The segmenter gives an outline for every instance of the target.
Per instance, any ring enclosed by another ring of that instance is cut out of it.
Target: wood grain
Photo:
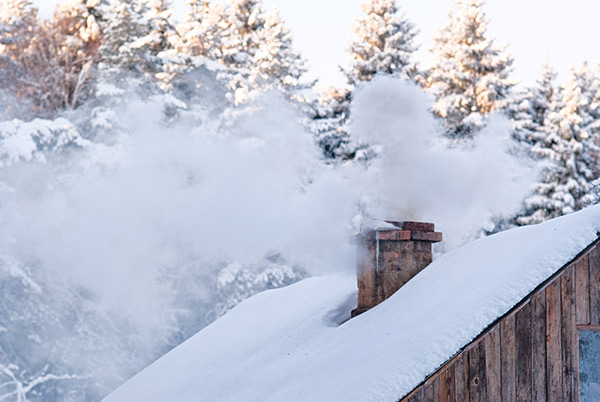
[[[577,324],[584,325],[590,324],[590,300],[589,277],[589,256],[587,255],[577,261],[575,265],[575,288],[576,300]]]
[[[516,402],[516,368],[515,325],[515,315],[510,315],[502,320],[500,325],[501,333],[501,386],[502,402]]]
[[[569,267],[563,273],[560,278],[561,292],[561,322],[562,352],[562,379],[563,401],[575,401],[578,395],[577,370],[575,358],[575,354],[578,354],[576,319],[575,286],[575,267]]]
[[[530,302],[531,306],[531,312],[532,324],[531,328],[532,334],[532,401],[537,402],[546,401],[546,310],[546,303],[545,292],[543,291],[536,294],[532,297]]]
[[[561,310],[560,283],[559,278],[546,287],[546,348],[547,354],[546,358],[547,376],[547,397],[549,401],[558,401],[562,400],[562,362],[561,339]]]
[[[485,342],[480,339],[473,347],[469,349],[468,354],[469,368],[468,372],[469,400],[472,402],[483,402],[487,401],[486,384],[486,372],[485,349]]]
[[[515,338],[516,360],[516,400],[519,402],[530,402],[532,398],[532,356],[531,333],[531,306],[528,302],[516,313],[515,320]]]
[[[496,325],[485,337],[486,374],[486,384],[488,401],[493,402],[502,402],[501,385],[501,360],[500,337],[500,327]]]

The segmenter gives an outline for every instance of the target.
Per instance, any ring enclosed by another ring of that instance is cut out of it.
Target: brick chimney
[[[433,223],[413,222],[379,221],[373,226],[352,238],[357,245],[357,267],[358,299],[357,308],[352,311],[351,316],[353,317],[366,311],[380,303],[389,297],[418,273],[432,262],[432,243],[442,241],[442,233],[436,231]]]

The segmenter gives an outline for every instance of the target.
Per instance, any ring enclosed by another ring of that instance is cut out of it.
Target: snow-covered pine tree
[[[433,109],[434,114],[443,119],[447,133],[451,138],[468,138],[485,125],[486,114],[507,107],[507,98],[515,83],[509,77],[513,60],[503,47],[497,47],[487,35],[487,24],[482,8],[485,0],[454,0],[454,7],[449,14],[447,25],[434,36],[433,55],[433,65],[428,72],[424,85],[432,90],[436,97]]]
[[[588,135],[596,140],[600,140],[598,136],[600,132],[600,78],[597,64],[595,69],[588,62],[584,62],[582,68],[575,72],[581,93],[581,99],[580,114],[582,118],[582,130],[586,131]]]
[[[178,46],[178,52],[187,57],[204,57],[216,60],[222,59],[221,50],[223,46],[221,38],[223,31],[227,28],[226,21],[225,10],[221,3],[210,2],[209,0],[189,0],[186,2],[187,10],[184,22],[177,27],[180,39]]]
[[[135,0],[111,0],[104,12],[106,20],[104,28],[104,40],[100,48],[100,57],[102,62],[105,67],[122,69],[139,73],[143,73],[143,67],[148,59],[143,50],[136,44],[140,39],[149,35],[149,26],[144,16],[148,10],[146,8],[146,3]]]
[[[147,3],[143,6],[146,10],[144,17],[147,27],[145,28],[146,34],[131,45],[144,55],[145,61],[143,69],[146,73],[155,78],[162,84],[163,89],[169,88],[170,82],[177,74],[181,69],[180,65],[181,61],[176,51],[176,45],[179,41],[178,35],[171,21],[173,11],[169,0],[141,0]]]
[[[312,87],[313,83],[302,82],[301,78],[308,70],[306,62],[298,51],[294,49],[291,34],[280,17],[276,7],[266,14],[263,28],[258,32],[259,46],[253,58],[254,70],[250,73],[258,78],[254,79],[259,86],[265,90],[274,85],[286,98],[298,101],[304,100],[301,92]]]
[[[355,35],[348,48],[351,58],[348,68],[342,68],[348,82],[348,87],[341,89],[327,88],[313,106],[314,112],[311,124],[311,128],[326,157],[346,159],[365,156],[365,149],[360,150],[358,145],[350,146],[350,137],[346,130],[350,117],[351,94],[359,83],[371,80],[378,73],[388,74],[405,79],[416,79],[417,65],[412,59],[412,54],[417,48],[414,44],[414,39],[417,33],[413,25],[400,13],[395,0],[366,0],[361,6],[364,14],[354,22],[352,27]]]
[[[349,149],[350,137],[346,130],[346,128],[349,118],[351,91],[344,88],[340,89],[332,87],[328,87],[323,91],[318,100],[313,106],[314,112],[310,124],[310,128],[314,135],[316,142],[322,151],[325,158],[332,159],[350,159],[354,157],[352,150]]]
[[[217,60],[227,67],[228,71],[220,74],[228,89],[228,99],[235,105],[245,104],[258,93],[277,87],[288,99],[302,100],[301,92],[305,89],[311,87],[312,83],[301,83],[301,77],[307,70],[306,63],[292,45],[292,37],[276,9],[265,14],[260,0],[232,0],[225,11],[226,17],[224,27],[219,35],[220,49],[215,55]]]
[[[264,28],[264,12],[261,0],[232,0],[226,10],[227,17],[226,26],[222,33],[222,46],[220,50],[221,57],[217,60],[230,69],[219,76],[226,84],[229,99],[232,104],[239,105],[247,102],[254,97],[257,85],[253,60],[260,46],[260,40],[259,31]]]
[[[531,151],[533,156],[544,162],[541,182],[536,184],[534,194],[524,201],[524,210],[516,219],[517,224],[524,225],[537,223],[578,210],[598,200],[593,181],[597,175],[593,172],[594,162],[593,154],[597,152],[597,147],[586,129],[586,112],[587,98],[582,95],[582,80],[572,67],[569,72],[567,83],[561,88],[560,96],[554,96],[549,105],[541,133],[532,139]]]
[[[600,146],[600,63],[596,62],[594,66],[590,66],[586,61],[578,74],[580,85],[584,99],[584,119],[583,130],[588,133],[592,141],[595,145]],[[600,147],[592,152],[592,157],[594,161],[593,167],[594,177],[600,176]],[[595,189],[600,195],[600,189]]]
[[[246,68],[257,51],[260,44],[260,39],[258,33],[264,26],[264,12],[261,0],[232,0],[227,9],[227,28],[223,34],[222,61],[228,66],[232,66],[239,69]]]
[[[147,4],[146,20],[148,25],[148,34],[139,40],[138,45],[146,47],[151,55],[155,56],[171,47],[171,36],[176,35],[175,30],[170,21],[173,11],[170,6],[169,0],[150,0]]]
[[[349,83],[354,86],[363,81],[369,81],[376,73],[386,73],[406,79],[412,79],[417,71],[416,64],[412,59],[413,53],[417,48],[414,44],[414,39],[417,33],[413,25],[400,13],[395,0],[367,0],[360,6],[365,14],[353,23],[353,30],[355,35],[350,44],[349,51],[352,58],[348,69],[344,71]]]
[[[537,144],[544,141],[547,135],[547,120],[552,107],[556,104],[555,99],[559,92],[555,85],[556,74],[547,60],[542,66],[542,73],[541,78],[537,80],[537,85],[526,88],[516,95],[514,101],[509,105],[508,112],[510,116],[513,129],[513,137],[519,141],[531,145]]]

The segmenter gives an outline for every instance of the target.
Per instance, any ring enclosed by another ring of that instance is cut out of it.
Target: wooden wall
[[[423,384],[403,398],[402,402],[497,401],[507,402],[520,401],[579,401],[578,372],[578,329],[600,329],[600,247],[597,242],[581,256],[562,270],[471,343],[461,352],[437,371]]]

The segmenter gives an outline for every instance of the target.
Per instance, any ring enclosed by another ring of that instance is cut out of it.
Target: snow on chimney
[[[357,244],[357,267],[358,299],[357,308],[351,311],[352,318],[366,311],[380,303],[389,297],[423,269],[432,262],[432,243],[442,241],[442,233],[435,231],[434,224],[417,222],[376,221],[351,239]]]

